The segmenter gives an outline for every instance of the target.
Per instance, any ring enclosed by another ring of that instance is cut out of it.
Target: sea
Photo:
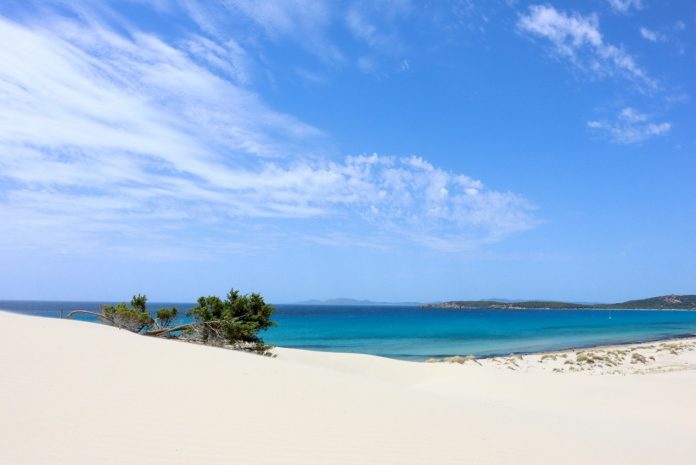
[[[260,334],[267,343],[281,347],[321,351],[360,353],[413,361],[457,355],[472,355],[480,357],[541,352],[615,344],[633,343],[696,335],[696,311],[634,310],[550,310],[442,309],[413,306],[327,305],[303,305],[277,304],[273,319],[278,325]],[[36,316],[58,318],[73,309],[99,310],[101,302],[0,301],[0,309]],[[149,303],[148,308],[153,312],[164,306],[176,306],[182,315],[195,304],[190,303]],[[81,315],[76,319],[97,322],[95,317]],[[187,321],[184,315],[180,322]]]

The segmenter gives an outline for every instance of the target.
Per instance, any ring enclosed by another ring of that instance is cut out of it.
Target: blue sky
[[[399,0],[362,1],[140,0],[105,2],[8,0],[0,5],[0,254],[0,297],[22,299],[125,299],[139,291],[155,300],[190,301],[202,294],[222,294],[230,287],[261,292],[275,303],[340,296],[397,301],[500,297],[608,301],[671,293],[696,293],[696,5],[689,1],[597,0],[583,2],[465,1],[439,2]]]

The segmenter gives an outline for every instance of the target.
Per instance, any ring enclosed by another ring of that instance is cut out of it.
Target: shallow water
[[[696,334],[696,312],[677,311],[613,310],[552,310],[424,309],[412,306],[332,306],[278,305],[274,318],[280,325],[262,334],[266,341],[277,346],[325,351],[363,353],[403,359],[420,360],[432,357],[463,355],[487,356],[546,351],[610,344],[638,342]],[[66,312],[77,308],[98,311],[100,302],[86,302],[0,301],[0,309],[47,317],[60,317],[60,310]],[[176,305],[183,315],[194,303],[150,303],[149,308],[152,312],[163,306]],[[96,321],[92,316],[79,316],[81,320]]]
[[[610,344],[637,342],[696,334],[696,312],[628,310],[544,310],[424,309],[417,307],[296,306],[284,305],[279,307],[275,318],[281,325],[266,332],[265,338],[268,342],[279,346],[318,350],[364,353],[404,359],[420,359],[458,355],[488,356],[547,351]]]

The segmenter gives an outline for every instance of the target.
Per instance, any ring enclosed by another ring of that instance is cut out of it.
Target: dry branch
[[[115,324],[115,321],[111,318],[108,317],[102,313],[95,312],[93,311],[85,310],[77,309],[79,310],[74,310],[69,312],[65,317],[66,319],[71,317],[76,314],[86,314],[98,317],[101,319],[107,320],[113,324]]]
[[[196,324],[194,323],[185,324],[173,327],[163,328],[158,329],[144,332],[143,334],[149,336],[161,336],[172,332],[181,331],[194,328]]]

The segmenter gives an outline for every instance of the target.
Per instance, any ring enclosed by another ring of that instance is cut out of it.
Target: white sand
[[[541,369],[512,370],[500,363],[433,364],[411,363],[360,355],[320,353],[279,349],[277,359],[146,337],[91,323],[29,317],[0,312],[0,464],[35,464],[441,464],[696,464],[696,351],[683,351],[678,371],[642,374],[604,375],[593,372],[557,372]]]

